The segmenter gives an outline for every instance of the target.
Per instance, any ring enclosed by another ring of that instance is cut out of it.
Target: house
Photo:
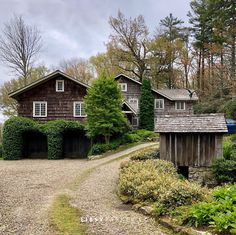
[[[56,71],[24,87],[9,94],[10,97],[15,99],[18,103],[17,109],[19,117],[20,116],[31,118],[38,121],[45,122],[51,120],[60,119],[75,120],[79,121],[84,122],[86,117],[84,105],[84,97],[86,94],[89,86],[66,74],[56,69]]]
[[[194,181],[198,180],[201,183],[207,183],[207,174],[209,177],[209,168],[214,160],[223,156],[222,141],[223,143],[223,135],[228,132],[225,119],[224,114],[202,114],[200,115],[181,115],[183,116],[168,115],[157,118],[155,125],[155,132],[160,133],[160,159],[167,160],[173,162],[180,172],[184,174],[188,178]]]
[[[193,105],[198,99],[198,98],[195,92],[190,90],[184,89],[151,89],[154,97],[154,121],[159,117],[165,115],[171,115],[192,114],[193,112]],[[141,93],[141,89],[142,83],[134,79],[123,74],[121,74],[114,78],[118,81],[124,98],[123,107],[123,111],[134,128],[139,126],[139,105]]]
[[[86,116],[84,104],[84,98],[90,86],[58,70],[56,71],[28,85],[9,94],[10,97],[15,99],[18,103],[17,107],[19,116],[27,117],[41,122],[45,122],[51,120],[60,119],[75,120],[83,122],[86,120]],[[193,114],[193,105],[198,99],[197,95],[185,89],[160,89],[158,90],[152,89],[154,100],[155,121],[160,116],[168,114],[178,115],[181,114]],[[122,74],[121,74],[114,78],[119,82],[119,83],[124,99],[122,108],[128,119],[135,129],[139,127],[139,104],[142,84],[138,81]]]

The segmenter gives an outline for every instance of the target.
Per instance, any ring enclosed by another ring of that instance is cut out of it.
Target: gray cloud
[[[36,25],[42,33],[44,44],[44,49],[39,57],[39,62],[43,63],[48,66],[57,65],[60,60],[73,57],[82,57],[87,58],[105,50],[104,44],[107,40],[111,30],[108,23],[109,16],[115,16],[120,9],[126,16],[134,17],[140,14],[144,15],[147,25],[152,33],[157,26],[160,20],[172,12],[174,15],[187,21],[186,15],[189,9],[189,0],[103,0],[16,0],[0,0],[0,26],[2,29],[4,22],[8,21],[14,14],[22,14],[27,24]],[[7,80],[11,79],[12,77],[7,69],[0,65],[0,84]]]

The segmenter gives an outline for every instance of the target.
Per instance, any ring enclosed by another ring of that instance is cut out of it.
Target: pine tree
[[[94,80],[91,87],[88,91],[88,93],[85,98],[85,102],[87,117],[87,128],[89,136],[93,138],[99,136],[104,136],[105,142],[109,144],[110,138],[113,134],[120,133],[124,132],[124,131],[127,126],[127,122],[122,111],[122,96],[117,83],[113,78],[108,77],[101,75],[98,79]]]
[[[153,131],[154,129],[154,100],[151,89],[150,81],[145,79],[144,79],[142,83],[141,91],[140,108],[140,128],[149,130]]]

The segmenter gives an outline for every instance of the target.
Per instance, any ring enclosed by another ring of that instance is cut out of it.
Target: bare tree
[[[41,36],[37,28],[32,26],[26,25],[22,17],[23,16],[15,16],[7,23],[6,23],[3,29],[2,34],[0,37],[0,58],[4,64],[6,64],[14,72],[19,76],[24,78],[24,85],[27,85],[27,80],[35,59],[35,56],[38,54],[42,47],[42,41]]]

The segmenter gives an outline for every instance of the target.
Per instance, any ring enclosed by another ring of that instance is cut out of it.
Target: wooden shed
[[[181,166],[186,167],[208,167],[212,165],[212,161],[216,158],[222,157],[223,153],[222,146],[223,138],[223,134],[227,133],[227,128],[224,116],[223,114],[202,114],[200,115],[188,115],[180,116],[168,115],[158,118],[155,124],[155,131],[160,133],[160,159],[167,160],[173,162],[177,167]]]

